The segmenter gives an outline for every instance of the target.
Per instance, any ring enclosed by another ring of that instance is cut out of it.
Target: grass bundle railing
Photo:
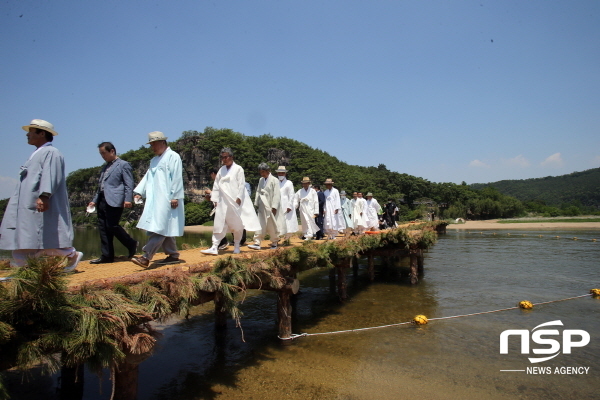
[[[86,364],[91,370],[100,373],[105,368],[114,368],[130,356],[141,356],[151,352],[158,336],[149,323],[153,321],[163,321],[175,313],[187,317],[193,306],[213,299],[216,292],[230,316],[239,323],[242,314],[238,306],[239,295],[250,289],[262,289],[279,290],[300,272],[318,267],[331,268],[347,259],[376,249],[388,247],[404,249],[428,248],[436,242],[435,222],[399,229],[395,229],[372,235],[365,235],[324,242],[309,241],[297,246],[269,252],[254,253],[250,256],[225,257],[216,259],[210,268],[205,265],[191,266],[187,272],[177,267],[163,273],[157,271],[145,281],[131,285],[129,278],[97,288],[92,282],[73,288],[68,288],[66,276],[63,272],[64,258],[56,257],[29,259],[27,266],[18,269],[0,287],[0,371],[13,367],[24,370],[41,364],[47,373],[57,372],[61,364],[70,367]],[[0,381],[0,400],[4,390]]]

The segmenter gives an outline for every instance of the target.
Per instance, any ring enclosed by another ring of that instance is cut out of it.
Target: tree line
[[[546,177],[520,180],[506,180],[484,184],[472,184],[471,188],[479,190],[489,187],[493,187],[503,194],[519,199],[524,205],[527,212],[550,217],[561,216],[575,216],[585,214],[599,214],[600,208],[600,168],[596,168],[555,177],[550,176]]]
[[[465,183],[436,183],[404,173],[390,171],[384,163],[374,166],[351,165],[321,149],[313,148],[302,142],[284,137],[275,137],[269,134],[258,136],[247,136],[229,129],[216,129],[209,126],[202,131],[189,130],[182,133],[181,137],[168,144],[182,156],[186,193],[212,186],[208,177],[209,169],[220,167],[219,152],[224,147],[233,148],[235,161],[245,169],[246,179],[254,188],[259,178],[257,164],[267,161],[275,170],[278,165],[286,165],[289,177],[298,191],[302,177],[307,176],[315,183],[321,183],[328,178],[333,178],[336,187],[349,193],[353,191],[372,192],[382,205],[391,199],[399,206],[399,220],[412,220],[421,218],[431,212],[440,218],[489,219],[518,217],[535,208],[528,202],[524,202],[492,185],[470,186]],[[74,213],[74,223],[95,223],[94,217],[82,217],[84,208],[96,189],[101,166],[74,171],[66,178]],[[132,164],[135,180],[139,181],[145,172],[153,155],[151,149],[143,146],[138,149],[125,152],[119,156]],[[210,204],[188,196],[186,200],[186,225],[201,224],[209,220]],[[137,216],[133,213],[126,216],[131,220]],[[0,203],[2,214],[6,205]]]

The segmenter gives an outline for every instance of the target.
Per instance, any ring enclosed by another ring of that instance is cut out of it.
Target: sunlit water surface
[[[600,382],[600,300],[589,297],[537,306],[532,311],[514,310],[431,322],[421,327],[409,325],[365,331],[299,338],[289,346],[281,346],[277,340],[275,297],[273,293],[255,291],[243,302],[242,332],[231,322],[226,333],[216,333],[213,324],[212,303],[196,308],[191,319],[156,326],[164,334],[153,356],[140,365],[139,399],[409,399],[578,399],[599,398]],[[536,303],[586,294],[592,288],[600,287],[600,243],[591,240],[600,236],[598,231],[545,231],[537,232],[491,232],[477,233],[451,232],[442,236],[425,257],[425,275],[417,286],[411,286],[406,277],[406,260],[394,268],[379,269],[375,283],[367,282],[364,260],[357,279],[349,278],[350,300],[341,305],[330,291],[327,270],[310,271],[301,276],[301,293],[298,297],[294,325],[294,333],[328,332],[408,321],[420,313],[430,318],[451,316],[512,307],[522,299]],[[566,329],[582,329],[591,334],[591,343],[541,364],[530,364],[526,355],[520,354],[517,339],[512,339],[508,354],[499,354],[499,334],[506,329],[532,329],[539,324],[560,319]],[[110,383],[107,372],[100,383],[94,375],[86,374],[84,399],[109,399]],[[500,370],[525,370],[530,366],[557,367],[590,367],[586,375],[535,375],[524,372],[504,372]],[[56,398],[57,376],[35,379],[35,391],[14,398]]]

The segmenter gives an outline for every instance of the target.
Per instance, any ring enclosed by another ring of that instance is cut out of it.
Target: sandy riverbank
[[[550,222],[546,221],[540,222],[512,223],[499,223],[498,220],[488,220],[484,221],[468,221],[463,224],[451,224],[447,226],[447,230],[549,230],[572,229],[600,229],[600,222]]]

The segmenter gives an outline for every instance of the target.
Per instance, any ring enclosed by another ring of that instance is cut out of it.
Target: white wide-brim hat
[[[168,138],[163,134],[165,133],[158,131],[153,131],[148,134],[148,140],[150,140],[146,143],[149,144],[156,141],[160,141],[164,140],[165,142]]]
[[[31,128],[35,128],[44,130],[49,132],[54,136],[58,135],[58,134],[54,129],[54,125],[44,120],[38,119],[33,119],[30,123],[29,125],[26,125],[22,127],[22,129],[28,132],[30,127]]]
[[[287,173],[288,171],[285,166],[278,166],[278,169],[274,172],[280,173],[278,172],[283,172]]]

